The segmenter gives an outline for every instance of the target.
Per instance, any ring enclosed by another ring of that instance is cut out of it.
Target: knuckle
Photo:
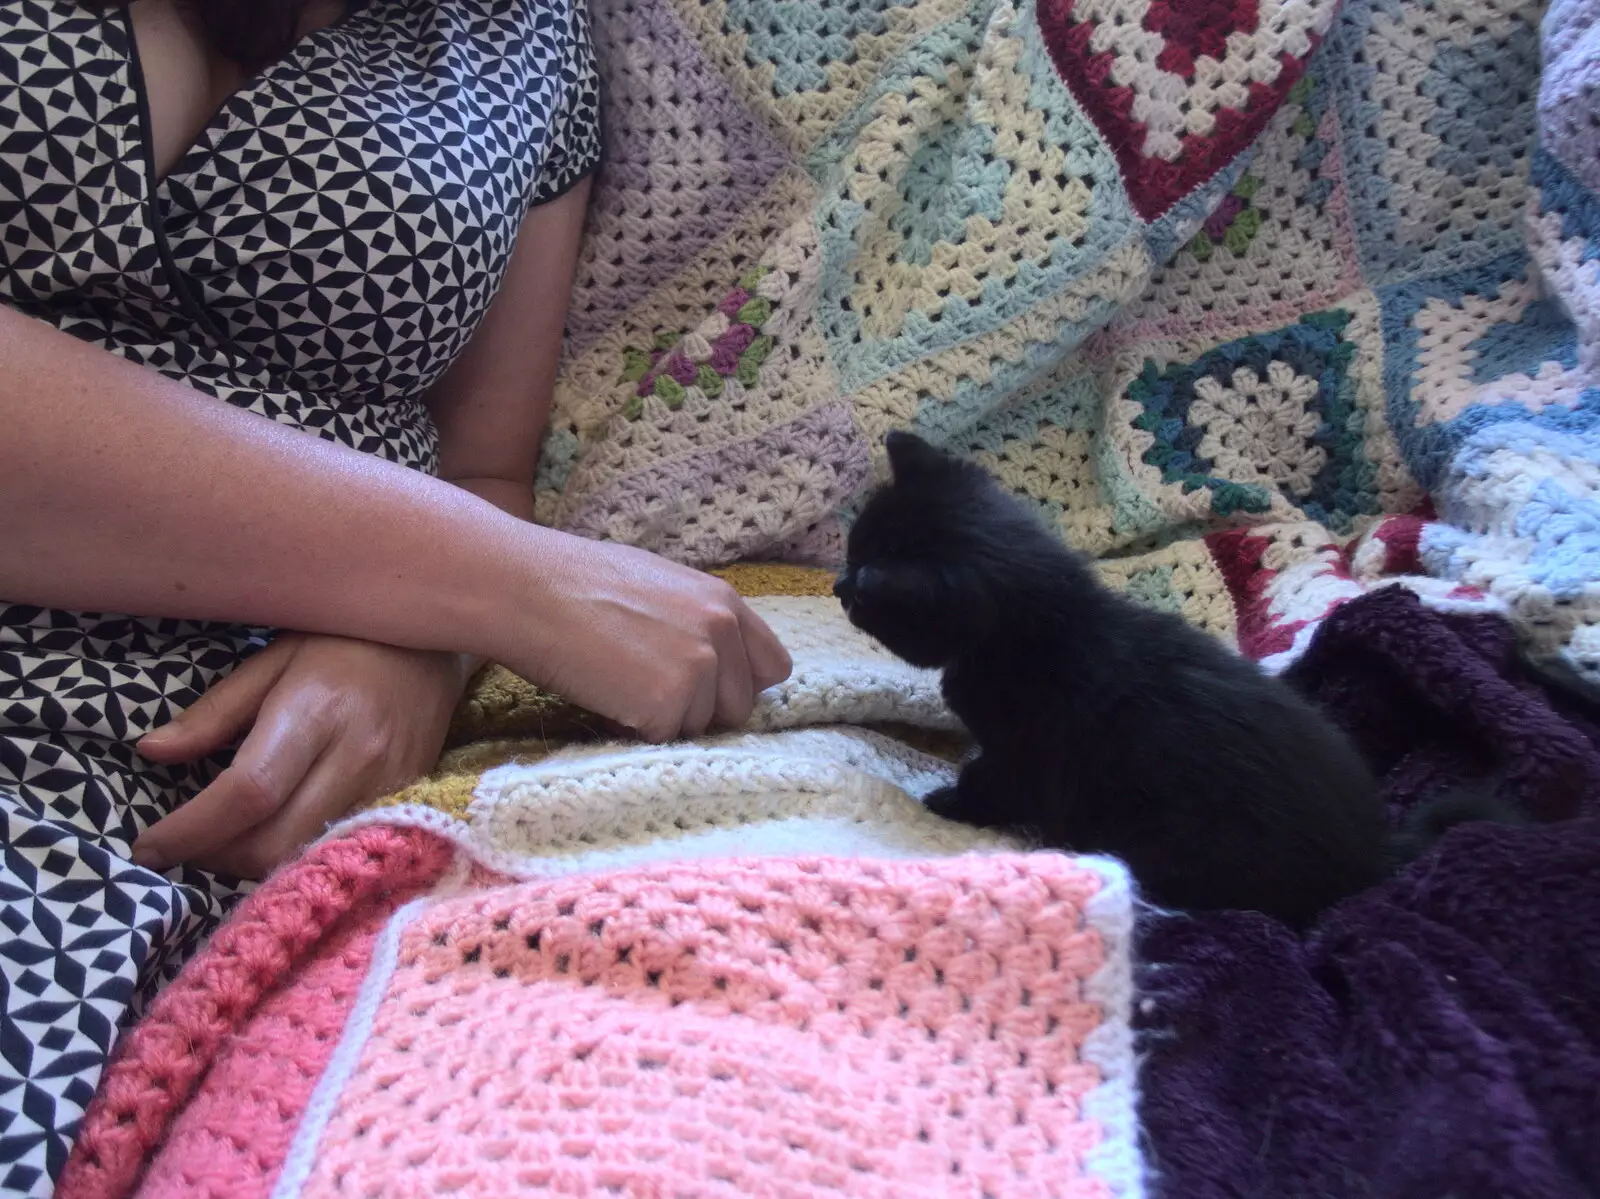
[[[238,772],[235,794],[235,802],[246,815],[258,820],[275,812],[284,802],[278,788],[257,769],[247,768]]]
[[[729,605],[713,603],[707,606],[702,613],[702,621],[708,631],[714,635],[725,635],[738,630],[738,618],[736,613]]]
[[[321,678],[304,683],[302,697],[309,710],[319,713],[325,720],[346,722],[350,720],[356,702],[351,690],[338,681]]]
[[[391,755],[392,740],[385,730],[368,727],[351,733],[347,739],[351,751],[359,763],[365,766],[372,766],[386,763]]]

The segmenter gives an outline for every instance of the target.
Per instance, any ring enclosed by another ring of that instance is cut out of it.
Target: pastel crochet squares
[[[1143,556],[1184,540],[1210,554],[1236,529],[1317,522],[1343,555],[1387,517],[1412,517],[1475,432],[1500,422],[1591,436],[1600,391],[1600,208],[1586,183],[1584,102],[1600,85],[1587,63],[1588,0],[1566,0],[1551,11],[1539,79],[1541,7],[1530,0],[1042,0],[906,0],[846,5],[737,0],[595,0],[613,155],[599,182],[536,499],[538,518],[581,535],[626,541],[707,568],[746,558],[837,565],[851,513],[883,466],[882,436],[904,426],[981,462],[1087,554]],[[1229,580],[1227,603],[1204,601],[1162,566],[1113,573],[1139,596],[1228,629],[1270,583],[1277,612],[1305,612],[1388,578],[1363,574],[1333,585],[1311,568],[1250,580],[1233,552],[1200,575]],[[1513,616],[1538,609],[1537,591],[1517,582]],[[1418,569],[1457,571],[1455,552],[1415,559]],[[1499,495],[1498,521],[1523,512],[1526,494]],[[1507,578],[1523,579],[1513,559],[1476,547]],[[1311,618],[1265,640],[1309,637]],[[1583,633],[1576,625],[1548,653],[1565,655]]]
[[[1001,3],[943,27],[906,54],[905,72],[888,78],[853,123],[849,140],[837,135],[812,155],[832,182],[817,210],[825,262],[820,317],[846,385],[857,386],[920,357],[1012,320],[1055,294],[1137,232],[1116,180],[1116,165],[1061,84],[1040,45],[1031,7]]]
[[[223,1199],[541,1194],[884,1196],[931,1194],[1009,1199],[1136,1199],[1141,1193],[1131,1041],[1131,898],[1125,873],[1113,863],[1041,853],[883,861],[818,857],[670,863],[523,883],[461,857],[447,871],[448,842],[431,833],[373,824],[325,842],[243,906],[231,936],[203,954],[117,1059],[62,1187],[69,1196],[200,1195]],[[434,879],[431,897],[387,892],[359,862],[390,863],[408,857],[411,882]],[[222,992],[254,960],[254,992]],[[171,1048],[188,1038],[192,1050],[174,1075]]]
[[[1244,329],[1284,324],[1311,309],[1335,305],[1360,286],[1359,263],[1343,175],[1343,160],[1336,147],[1340,127],[1330,99],[1334,96],[1324,55],[1314,60],[1256,143],[1249,162],[1189,240],[1153,276],[1145,294],[1111,320],[1106,337],[1117,344],[1135,344],[1157,338],[1206,334],[1227,338]]]
[[[1363,271],[1370,285],[1386,284],[1479,264],[1522,244],[1521,220],[1535,119],[1534,100],[1538,63],[1537,8],[1514,0],[1456,0],[1418,5],[1360,1],[1342,9],[1335,62],[1341,76],[1341,133]]]
[[[1163,483],[1178,484],[1187,493],[1205,491],[1212,514],[1266,513],[1282,502],[1336,527],[1347,527],[1353,517],[1380,511],[1375,471],[1363,451],[1366,416],[1357,405],[1352,364],[1357,348],[1343,337],[1351,315],[1337,310],[1307,318],[1289,328],[1229,343],[1191,363],[1161,368],[1149,361],[1128,388],[1127,396],[1143,410],[1133,424],[1151,437],[1141,461],[1160,470]]]

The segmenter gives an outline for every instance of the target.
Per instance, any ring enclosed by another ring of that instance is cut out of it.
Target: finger
[[[321,755],[304,776],[287,802],[272,816],[196,861],[203,867],[247,879],[261,879],[320,836],[331,823],[341,818],[359,803],[376,797],[381,791],[370,764],[364,769],[357,756],[334,745]]]
[[[278,682],[292,657],[293,642],[286,640],[274,643],[240,665],[233,672],[206,690],[194,704],[138,741],[137,750],[147,760],[164,763],[191,761],[215,753],[238,738],[254,721],[266,697]]]
[[[792,660],[786,648],[766,623],[747,605],[741,604],[738,610],[743,642],[750,666],[754,688],[758,692],[786,680],[792,671]]]
[[[715,709],[715,656],[709,647],[703,646],[673,664],[683,673],[663,691],[654,702],[640,706],[636,715],[621,711],[615,719],[624,726],[636,729],[640,738],[646,742],[660,744],[692,735],[691,729],[699,720],[708,723]]]
[[[691,738],[704,734],[716,717],[720,672],[717,658],[708,651],[705,661],[697,664],[694,688],[688,705],[683,715],[678,735]]]
[[[727,728],[740,728],[749,720],[754,700],[753,671],[747,655],[742,626],[739,620],[732,616],[713,626],[713,638],[717,656],[713,722]],[[735,599],[732,610],[736,613],[740,603]]]
[[[292,794],[320,756],[332,733],[324,722],[308,722],[303,712],[297,713],[285,706],[268,706],[247,737],[229,767],[195,797],[145,831],[133,845],[133,858],[138,864],[159,870],[212,852],[246,830],[273,816]]]

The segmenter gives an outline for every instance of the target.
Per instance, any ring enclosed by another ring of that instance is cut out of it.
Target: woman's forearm
[[[535,519],[533,486],[515,480],[474,478],[448,480],[454,485],[492,504],[504,512],[523,521],[531,522]],[[462,687],[466,687],[488,660],[481,654],[465,653],[460,655]]]
[[[446,649],[493,656],[499,647],[485,608],[508,589],[531,591],[572,552],[567,538],[520,521],[464,490],[239,410],[0,306],[0,599],[70,609],[243,622],[359,637],[413,648]]]

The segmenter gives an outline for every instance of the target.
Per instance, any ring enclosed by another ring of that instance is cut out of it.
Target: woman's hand
[[[134,860],[161,870],[181,860],[249,878],[261,877],[356,805],[396,790],[433,767],[470,672],[470,661],[458,654],[403,649],[341,637],[283,634],[168,725],[141,739],[139,753],[161,764],[192,761],[215,753],[245,735],[231,765],[196,797],[145,831],[134,847]],[[545,544],[569,551],[541,557],[535,572],[545,581],[535,594],[496,587],[491,595],[523,595],[522,603],[490,603],[503,652],[494,655],[515,671],[649,741],[700,735],[714,725],[737,728],[749,720],[757,693],[789,676],[790,656],[766,624],[720,579],[629,547],[564,538]]]
[[[568,539],[560,552],[542,565],[546,582],[536,603],[528,603],[521,622],[501,618],[503,631],[538,630],[494,657],[525,677],[652,742],[699,736],[712,727],[739,728],[749,720],[758,693],[788,678],[792,665],[788,652],[766,624],[724,581],[630,546]]]
[[[187,762],[213,754],[246,734],[230,766],[194,798],[145,831],[134,846],[134,861],[160,870],[184,860],[241,877],[259,879],[359,803],[391,793],[430,770],[439,756],[453,713],[470,677],[470,662],[461,655],[401,649],[352,639],[286,633],[211,689],[171,723],[148,734],[137,746],[142,756],[157,763]]]

